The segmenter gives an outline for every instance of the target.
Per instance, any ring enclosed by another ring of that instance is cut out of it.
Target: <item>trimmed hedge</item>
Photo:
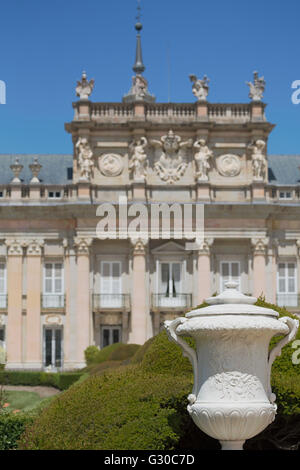
[[[35,371],[18,371],[2,370],[0,373],[0,384],[5,385],[14,385],[37,386],[51,386],[59,389],[60,390],[66,390],[82,376],[82,372],[72,372],[50,373]]]

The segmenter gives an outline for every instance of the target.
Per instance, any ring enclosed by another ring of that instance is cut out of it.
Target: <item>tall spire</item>
[[[142,56],[141,37],[140,32],[142,29],[140,0],[138,0],[136,21],[135,28],[137,32],[136,41],[136,56],[135,63],[133,67],[133,71],[135,72],[135,76],[132,79],[132,85],[129,93],[123,96],[123,102],[145,101],[150,102],[155,102],[155,97],[149,93],[148,88],[148,82],[142,75],[145,69],[143,62]]]
[[[141,11],[140,0],[138,0],[137,12],[137,16],[136,17],[137,21],[135,25],[135,28],[137,32],[136,41],[136,56],[135,63],[133,67],[133,71],[137,74],[141,74],[145,71],[145,67],[143,63],[142,54],[141,38],[140,31],[142,30],[141,15]]]

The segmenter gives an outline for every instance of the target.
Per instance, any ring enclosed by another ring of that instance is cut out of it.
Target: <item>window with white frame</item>
[[[183,291],[183,275],[182,262],[174,261],[170,261],[166,262],[164,261],[160,263],[159,276],[159,287],[158,302],[159,306],[171,307],[174,306],[185,306],[186,302],[185,295],[182,291]]]
[[[5,262],[0,262],[0,308],[6,308],[7,304],[7,300],[6,302],[7,296],[7,291],[6,272],[6,266]]]
[[[279,191],[279,199],[292,199],[292,192],[290,191]]]
[[[238,261],[221,261],[220,278],[220,292],[222,293],[226,288],[226,284],[227,282],[231,282],[233,281],[238,283],[238,287],[239,291],[241,289],[240,268],[240,262]]]
[[[278,305],[283,306],[297,306],[298,302],[297,289],[297,280],[296,263],[292,261],[281,261],[278,263],[277,280],[277,301]]]
[[[122,291],[121,262],[120,261],[101,261],[100,293],[100,306],[103,307],[117,308],[122,306],[122,298],[123,300]]]
[[[44,266],[44,278],[43,301],[43,308],[64,308],[64,297],[63,274],[63,262],[49,262],[47,261]]]
[[[45,367],[49,367],[54,370],[62,367],[63,357],[63,348],[62,344],[63,340],[63,327],[45,327],[44,330],[43,346],[44,358],[43,362]]]

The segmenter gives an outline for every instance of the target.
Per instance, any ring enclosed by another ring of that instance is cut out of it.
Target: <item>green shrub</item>
[[[25,413],[20,413],[18,414],[0,414],[0,450],[10,450],[17,449],[18,445],[18,441],[27,426],[28,426],[32,423],[34,419],[32,415]]]
[[[98,354],[99,352],[99,348],[93,345],[91,345],[85,349],[84,353],[86,364],[89,365],[95,362]]]
[[[50,373],[35,371],[20,371],[0,370],[0,384],[7,385],[13,385],[36,386],[51,386],[63,390],[67,389],[69,386],[79,379],[83,372],[66,372]]]

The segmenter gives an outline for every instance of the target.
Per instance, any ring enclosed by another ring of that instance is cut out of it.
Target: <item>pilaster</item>
[[[211,296],[211,272],[210,263],[211,247],[214,241],[214,238],[205,238],[201,244],[198,251],[198,287],[197,291],[198,295],[197,303],[200,304],[207,298]]]
[[[27,304],[26,327],[26,368],[39,369],[42,367],[42,349],[41,326],[41,294],[42,290],[41,286],[42,272],[42,248],[44,244],[44,240],[40,239],[34,239],[27,242],[27,248],[26,252],[27,260]]]
[[[22,330],[22,275],[23,271],[22,267],[23,261],[23,240],[11,239],[6,239],[5,243],[7,246],[7,281],[8,303],[8,312],[6,338],[7,362],[7,369],[17,369],[22,368],[22,343],[23,339]]]
[[[85,364],[84,351],[90,344],[91,339],[90,336],[90,324],[91,320],[90,303],[90,284],[89,280],[90,274],[90,248],[93,238],[74,237],[74,244],[76,248],[77,258],[77,293],[76,297],[77,301],[76,307],[77,313],[76,317],[77,319],[77,363],[78,367]]]
[[[267,292],[266,285],[266,261],[267,249],[269,240],[266,236],[261,238],[252,238],[251,242],[253,249],[253,295],[256,297],[265,296]]]
[[[132,281],[132,297],[131,320],[131,329],[129,337],[129,343],[140,344],[144,344],[148,338],[147,337],[147,309],[146,300],[147,296],[146,287],[146,252],[147,240],[137,239],[131,240],[133,246],[132,255],[133,264]]]

